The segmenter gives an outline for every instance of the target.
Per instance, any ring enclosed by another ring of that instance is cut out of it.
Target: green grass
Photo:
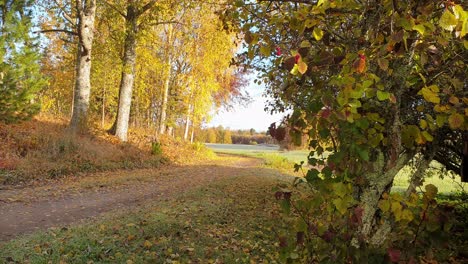
[[[217,144],[216,148],[213,150],[219,153],[237,154],[238,155],[255,157],[264,159],[266,167],[269,167],[282,170],[284,172],[292,172],[294,164],[303,161],[307,162],[307,157],[310,151],[304,150],[285,151],[275,150],[271,148],[254,147],[246,146],[242,149],[243,145],[225,145]],[[438,188],[439,192],[447,194],[465,191],[468,191],[468,188],[465,183],[461,183],[460,176],[441,170],[441,165],[435,162],[430,165],[435,169],[430,169],[427,174],[423,187],[428,184],[433,184]],[[411,174],[411,169],[408,167],[403,168],[394,180],[393,191],[404,192],[409,185],[409,181]]]
[[[276,210],[271,188],[278,182],[269,169],[263,169],[262,176],[246,175],[228,179],[179,195],[174,199],[151,204],[136,210],[107,215],[101,220],[97,220],[67,229],[53,229],[47,232],[41,232],[12,241],[0,246],[0,262],[33,263],[189,263],[245,263],[265,261],[277,263],[277,239],[272,229],[281,228],[278,221],[271,217],[271,213]]]
[[[432,162],[430,166],[431,168],[427,171],[425,179],[422,188],[424,191],[424,186],[431,184],[435,185],[438,189],[438,192],[446,194],[453,193],[468,191],[466,183],[462,183],[459,175],[442,170],[441,169],[442,165],[436,162]],[[400,171],[397,175],[394,180],[393,191],[399,191],[404,192],[409,185],[409,181],[411,174],[411,169],[407,166]]]

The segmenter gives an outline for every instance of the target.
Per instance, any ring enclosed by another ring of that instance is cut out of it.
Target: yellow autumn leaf
[[[314,38],[318,41],[322,39],[324,34],[322,30],[320,28],[316,27],[314,27],[313,32],[313,34]]]
[[[420,126],[422,129],[426,129],[428,125],[427,121],[423,119],[421,120],[420,121]]]
[[[437,93],[427,87],[425,87],[420,90],[420,94],[422,94],[424,98],[427,102],[436,103],[434,104],[438,104],[440,103],[440,99]]]
[[[147,240],[146,239],[143,245],[146,249],[147,249],[151,248],[153,244],[149,241]]]
[[[455,97],[456,96],[452,96],[449,98],[449,102],[453,104],[454,105],[456,105],[460,103],[460,102],[459,98]]]
[[[450,115],[448,119],[448,122],[451,129],[457,129],[462,127],[464,122],[464,116],[458,113],[454,113]]]
[[[429,142],[432,142],[434,139],[432,135],[428,132],[426,131],[424,131],[421,133],[425,140]]]
[[[305,74],[307,71],[308,67],[306,63],[302,61],[301,61],[297,63],[298,67],[298,71],[302,74]]]
[[[444,29],[449,31],[453,31],[453,30],[456,26],[458,21],[455,16],[455,15],[451,13],[448,9],[445,9],[445,10],[441,17],[439,21],[439,25]]]

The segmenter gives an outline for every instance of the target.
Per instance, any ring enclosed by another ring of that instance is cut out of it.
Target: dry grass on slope
[[[19,184],[58,178],[65,176],[74,176],[84,173],[109,170],[157,167],[163,164],[190,162],[207,156],[204,149],[197,146],[175,141],[169,138],[160,138],[162,154],[153,154],[151,146],[153,139],[148,132],[141,129],[130,131],[129,142],[123,143],[116,138],[111,136],[101,129],[93,128],[88,134],[73,136],[67,132],[67,120],[41,116],[30,121],[11,125],[0,124],[0,184]]]

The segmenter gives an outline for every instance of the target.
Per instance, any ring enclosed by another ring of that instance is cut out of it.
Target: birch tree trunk
[[[154,6],[157,0],[151,0],[141,8],[137,8],[137,1],[129,1],[127,7],[126,14],[120,13],[124,17],[126,23],[124,49],[123,66],[119,91],[119,99],[117,115],[116,119],[110,131],[110,132],[118,137],[122,141],[127,141],[127,137],[129,124],[131,105],[135,73],[137,37],[138,29],[138,18]],[[112,4],[106,1],[107,4],[113,6]]]
[[[169,94],[170,79],[172,72],[172,60],[170,52],[170,41],[172,38],[173,26],[170,24],[166,26],[168,27],[167,34],[166,58],[166,67],[167,67],[163,90],[161,110],[159,124],[159,133],[160,135],[164,134],[166,129],[166,125],[165,122],[166,122],[168,98]]]
[[[194,128],[195,128],[194,124],[192,124],[191,131],[191,137],[190,142],[193,143],[194,141]]]
[[[94,35],[94,25],[96,10],[96,0],[77,0],[76,5],[78,16],[77,32],[79,41],[78,44],[78,52],[76,74],[76,79],[74,91],[73,106],[70,127],[73,132],[77,132],[84,131],[87,127],[88,112],[91,87],[90,77],[91,71],[91,62],[92,46]]]
[[[127,141],[127,137],[130,113],[134,79],[136,59],[136,36],[138,28],[137,21],[138,20],[137,11],[134,5],[129,4],[127,8],[126,21],[126,36],[124,46],[123,68],[119,90],[119,99],[117,116],[112,128],[111,132],[115,135],[122,141]]]
[[[185,129],[184,134],[184,141],[187,141],[188,139],[189,130],[190,126],[190,119],[191,109],[191,105],[189,104],[186,115]]]

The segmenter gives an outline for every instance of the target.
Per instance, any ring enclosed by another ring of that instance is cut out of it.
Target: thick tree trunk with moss
[[[366,179],[368,184],[362,192],[360,196],[361,205],[363,209],[362,225],[359,230],[359,234],[365,239],[365,241],[373,245],[379,245],[385,241],[385,236],[391,231],[390,226],[385,224],[381,225],[376,221],[376,217],[378,210],[378,204],[383,194],[390,191],[394,179],[397,174],[408,162],[411,158],[411,155],[404,153],[398,157],[394,165],[390,168],[386,168],[388,163],[383,153],[379,153],[379,155],[373,166],[373,172],[366,175]]]
[[[392,120],[388,128],[388,137],[391,144],[385,149],[378,152],[376,159],[373,163],[369,172],[365,175],[367,183],[367,185],[359,196],[363,210],[362,223],[358,231],[359,235],[368,243],[372,245],[379,246],[386,241],[386,237],[391,230],[390,224],[386,222],[381,224],[376,221],[378,212],[378,204],[382,196],[386,192],[390,192],[394,179],[397,174],[413,157],[411,154],[403,152],[403,148],[401,138],[401,131],[402,123],[400,119],[400,105],[396,103],[393,107]],[[401,93],[397,91],[395,94],[399,101]]]
[[[79,42],[78,43],[78,52],[76,74],[76,80],[75,84],[72,114],[70,125],[72,131],[77,132],[85,130],[87,125],[89,102],[91,87],[90,77],[91,71],[91,62],[92,46],[94,35],[94,25],[96,10],[96,0],[88,0],[84,1],[78,0],[76,3],[78,14],[78,26],[77,30]]]

